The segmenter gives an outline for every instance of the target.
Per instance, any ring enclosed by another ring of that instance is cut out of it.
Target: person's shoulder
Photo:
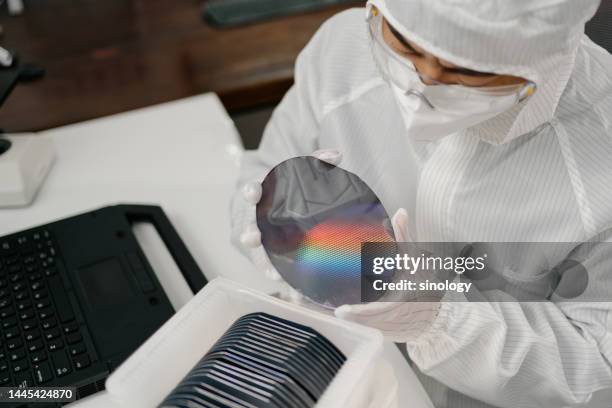
[[[360,48],[367,44],[368,37],[367,26],[365,19],[365,8],[351,8],[335,14],[323,23],[313,38],[309,46],[316,48],[324,49],[330,47],[335,48],[341,45],[347,45],[356,46]]]
[[[326,21],[322,25],[298,57],[295,74],[296,82],[302,81],[307,82],[310,88],[316,92],[316,98],[320,103],[324,104],[354,92],[355,88],[377,77],[377,70],[371,53],[368,26],[365,20],[365,8],[352,8],[336,14]]]
[[[319,67],[322,74],[331,73],[324,71],[329,68],[348,68],[341,74],[344,76],[363,66],[371,66],[373,62],[371,56],[368,29],[365,19],[365,10],[361,8],[352,8],[339,13],[326,20],[312,38],[299,56],[298,63],[303,60]]]
[[[554,128],[557,134],[562,155],[570,171],[568,173],[576,188],[577,200],[582,203],[588,203],[588,208],[585,213],[592,219],[592,228],[598,229],[612,226],[612,191],[609,187],[612,183],[612,163],[610,156],[612,149],[612,122],[609,117],[612,110],[612,55],[594,43],[585,36],[577,52],[572,76],[561,98],[555,115],[557,124]]]
[[[571,103],[573,99],[583,96],[585,97],[584,102],[596,104],[603,98],[607,96],[612,96],[611,90],[612,88],[612,56],[607,50],[596,44],[585,35],[584,35],[576,52],[574,63],[573,71],[564,94],[562,96],[562,101]],[[574,105],[578,107],[583,105]]]
[[[579,50],[589,57],[594,61],[609,74],[612,75],[612,54],[607,50],[593,41],[586,35],[584,35],[580,44]]]
[[[599,126],[609,123],[608,113],[612,108],[612,55],[604,49],[591,41],[588,37],[584,36],[576,53],[573,71],[566,87],[559,101],[556,114],[557,119],[562,122],[580,122],[587,121],[591,126],[600,127],[602,137],[612,130],[608,128],[608,132],[603,132],[604,129]],[[612,139],[612,134],[607,134]]]

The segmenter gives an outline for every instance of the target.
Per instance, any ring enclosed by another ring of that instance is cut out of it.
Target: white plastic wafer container
[[[393,408],[398,406],[397,389],[397,380],[391,366],[382,358],[383,338],[380,332],[292,304],[252,290],[246,287],[223,278],[217,278],[206,286],[155,333],[107,379],[106,388],[113,401],[119,406],[127,408],[154,408],[163,400],[238,318],[253,312],[265,312],[313,328],[328,339],[346,355],[346,361],[316,404],[316,408],[336,408],[340,407],[361,408]]]

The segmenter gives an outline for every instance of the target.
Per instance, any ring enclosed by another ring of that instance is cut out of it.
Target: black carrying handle
[[[161,207],[153,205],[134,205],[122,204],[115,207],[125,214],[126,218],[130,224],[137,222],[150,222],[156,229],[193,293],[195,294],[207,284],[207,280],[176,230]]]

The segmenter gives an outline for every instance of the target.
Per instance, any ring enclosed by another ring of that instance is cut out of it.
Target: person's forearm
[[[407,345],[411,357],[423,372],[454,389],[472,397],[497,406],[510,408],[542,406],[549,407],[573,406],[587,401],[592,393],[600,389],[612,387],[612,374],[610,366],[599,350],[598,344],[589,337],[581,334],[555,304],[546,302],[536,303],[503,302],[483,303],[469,303],[456,302],[443,304],[439,316],[431,330],[417,341]]]

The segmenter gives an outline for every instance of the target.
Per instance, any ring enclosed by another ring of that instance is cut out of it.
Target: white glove
[[[243,199],[253,208],[248,210],[250,214],[253,214],[253,218],[247,225],[240,237],[240,241],[243,246],[250,250],[252,261],[257,268],[264,273],[267,278],[279,282],[283,282],[282,278],[271,262],[261,242],[261,235],[255,219],[255,207],[261,198],[262,192],[262,188],[260,182],[252,181],[244,185],[242,191]],[[318,159],[337,166],[342,161],[342,155],[339,151],[332,149],[324,149],[313,152],[312,156]],[[287,289],[284,297],[295,303],[300,303],[302,300],[302,295],[294,289],[286,285]]]
[[[415,339],[429,329],[439,312],[440,304],[437,298],[426,299],[421,297],[419,301],[411,302],[406,301],[394,302],[375,302],[367,304],[345,305],[338,307],[335,311],[336,317],[379,329],[387,339],[396,342],[407,342]],[[411,242],[408,230],[408,215],[405,209],[401,208],[393,215],[391,222],[397,242]]]
[[[381,331],[386,339],[395,342],[403,343],[415,340],[429,329],[433,323],[439,312],[440,307],[440,303],[435,301],[420,302],[376,302],[368,304],[356,305],[344,305],[336,309],[334,313],[339,318],[375,328]]]

